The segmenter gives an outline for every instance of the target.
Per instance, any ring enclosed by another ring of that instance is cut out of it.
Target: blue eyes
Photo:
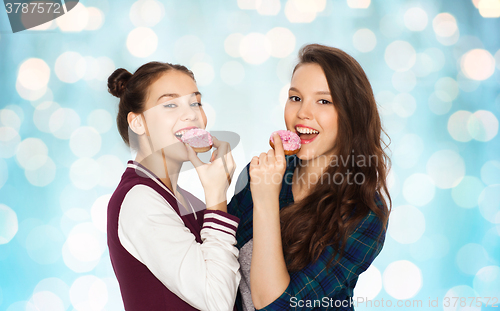
[[[300,97],[296,96],[290,96],[289,99],[294,102],[296,102],[301,101]],[[331,104],[333,103],[329,101],[324,99],[320,99],[318,102],[323,105],[327,104]]]
[[[162,105],[165,107],[168,108],[173,108],[177,107],[177,104],[173,103],[169,104]],[[194,107],[199,107],[203,105],[199,102],[197,102],[189,104]]]

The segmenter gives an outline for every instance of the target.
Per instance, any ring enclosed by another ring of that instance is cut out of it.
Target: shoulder
[[[359,222],[347,239],[348,251],[353,254],[354,261],[362,261],[368,258],[376,257],[381,250],[384,244],[386,232],[385,231],[385,227],[382,219],[373,211],[371,209]]]
[[[376,192],[375,195],[375,202],[376,206],[380,209],[385,213],[387,209],[384,201],[382,197],[379,192]]]
[[[360,223],[360,227],[362,224],[375,223],[380,223],[381,226],[382,224],[382,219],[378,216],[376,212],[369,208],[367,208],[368,211],[365,216],[361,219]],[[378,192],[377,193],[376,191],[374,200],[376,208],[381,211],[385,215],[387,211],[385,203],[382,198]],[[358,206],[356,203],[353,210],[351,216],[357,210]]]
[[[371,210],[367,213],[367,214],[359,223],[356,229],[354,230],[357,231],[364,233],[362,234],[367,234],[374,233],[379,234],[380,232],[383,228],[383,223],[382,221],[376,213]]]
[[[158,192],[154,190],[154,186],[152,182],[145,178],[136,178],[127,170],[123,176],[122,179],[113,193],[109,201],[108,206],[108,212],[112,212],[117,213],[120,211],[124,201],[126,200],[130,200],[137,197],[143,197],[147,196],[151,197],[160,196]]]
[[[156,200],[161,199],[165,200],[164,199],[154,188],[149,185],[145,184],[135,184],[128,190],[125,196],[125,198],[130,200],[130,199],[134,200],[141,199],[147,200],[156,199]]]
[[[384,225],[383,220],[376,216],[376,214],[372,211],[371,211],[376,217],[380,223],[382,227],[386,227],[387,226],[388,218],[389,213],[390,213],[388,205],[387,207],[387,202],[378,191],[375,194],[375,203],[377,208],[381,211],[382,211],[383,216],[385,219],[385,223]]]
[[[155,214],[176,214],[175,210],[170,205],[161,194],[159,194],[156,190],[149,186],[144,184],[137,184],[130,188],[130,189],[126,194],[121,205],[120,215],[120,219],[130,219],[131,221],[135,221],[148,218],[148,215]]]
[[[355,247],[358,247],[378,248],[376,247],[385,240],[385,227],[384,221],[376,212],[368,208],[366,214],[357,220],[356,224],[352,228],[349,234],[347,241],[348,244],[359,245]],[[385,214],[385,206],[378,193],[376,193],[375,198],[376,207],[383,211]],[[357,244],[359,244],[365,245],[363,246]]]

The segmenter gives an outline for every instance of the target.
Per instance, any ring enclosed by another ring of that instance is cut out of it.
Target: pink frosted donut
[[[272,133],[269,142],[272,148],[274,149],[274,143],[273,134],[277,132],[280,136],[283,146],[285,153],[285,155],[292,155],[298,153],[301,147],[301,141],[298,135],[293,132],[285,130],[279,130]]]
[[[212,148],[213,142],[210,133],[202,129],[191,129],[184,133],[181,138],[181,142],[189,144],[195,152],[200,153],[206,152]]]

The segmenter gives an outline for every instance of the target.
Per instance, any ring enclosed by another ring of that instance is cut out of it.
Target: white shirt
[[[198,243],[181,218],[164,198],[152,188],[142,184],[138,184],[131,188],[124,198],[119,215],[118,224],[118,236],[123,247],[133,256],[142,263],[172,292],[195,308],[202,310],[220,310],[227,311],[232,310],[241,276],[239,271],[238,250],[234,245],[236,244],[235,233],[238,223],[224,216],[225,212],[205,211],[203,227],[201,233],[202,244]]]

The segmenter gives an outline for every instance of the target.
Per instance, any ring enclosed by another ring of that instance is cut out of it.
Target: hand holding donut
[[[274,149],[270,149],[267,153],[261,153],[259,157],[256,156],[252,158],[249,169],[250,179],[250,186],[254,205],[261,203],[269,202],[269,200],[278,200],[284,173],[286,169],[286,164],[285,153],[281,139],[277,133],[273,133]]]
[[[299,136],[293,132],[285,130],[280,130],[272,133],[272,134],[269,141],[270,146],[274,149],[275,148],[274,143],[273,135],[276,133],[278,134],[283,144],[283,148],[285,153],[285,155],[293,155],[299,152],[301,147],[301,141]]]
[[[204,163],[199,159],[191,145],[185,143],[188,153],[188,158],[194,166],[199,176],[204,189],[207,208],[214,206],[222,202],[226,201],[226,193],[229,187],[236,165],[232,156],[229,143],[224,141],[220,141],[214,136],[212,136],[213,145],[216,149],[215,156],[210,163]]]
[[[188,131],[182,135],[181,140],[182,142],[191,146],[196,153],[202,153],[206,152],[212,148],[213,144],[212,137],[209,132],[202,129],[195,128]]]

